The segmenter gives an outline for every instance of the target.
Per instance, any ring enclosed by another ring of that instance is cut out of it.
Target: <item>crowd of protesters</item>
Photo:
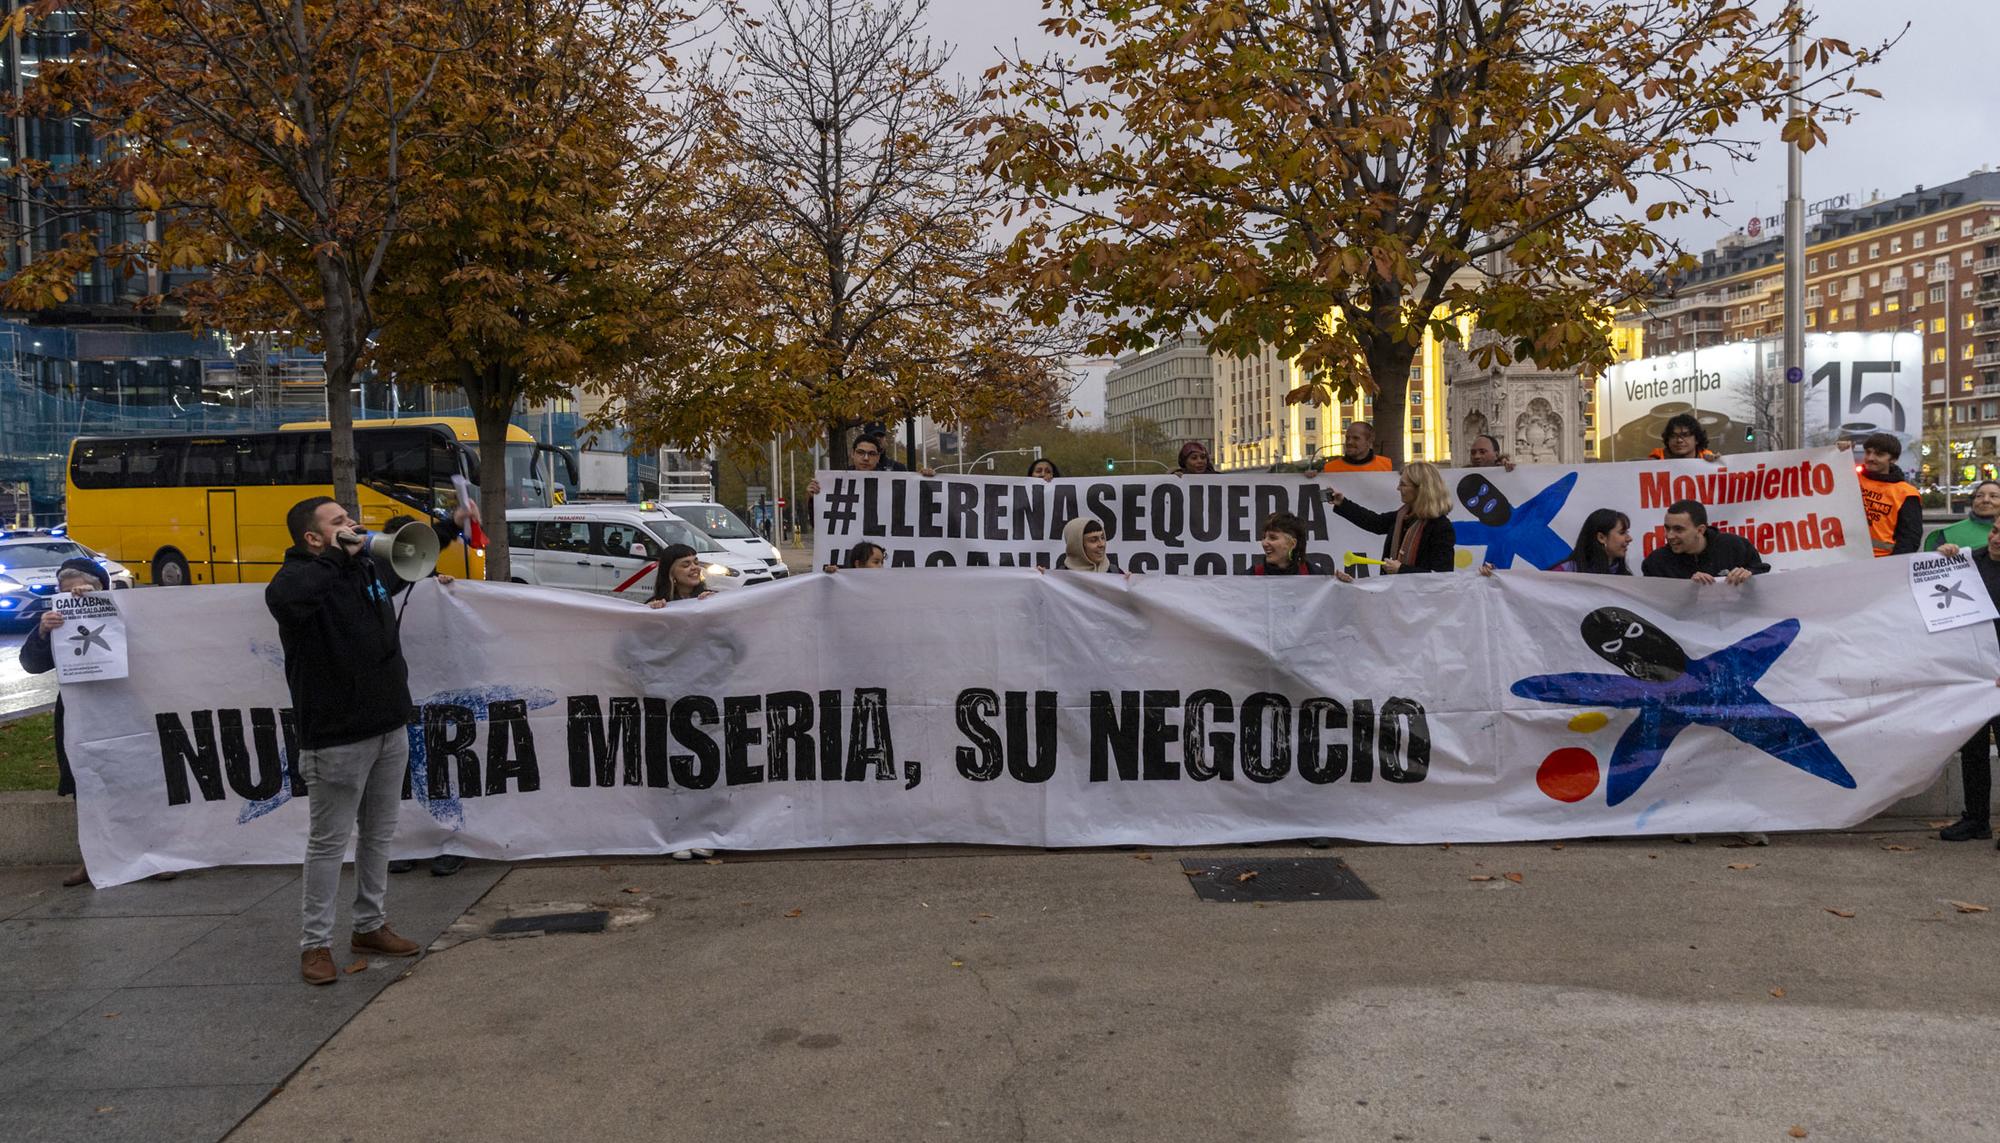
[[[314,787],[303,889],[302,977],[315,985],[334,981],[331,936],[342,855],[358,834],[351,951],[394,956],[414,955],[418,947],[388,929],[384,907],[388,848],[407,763],[409,696],[393,600],[409,586],[364,554],[364,537],[356,523],[334,500],[318,496],[293,507],[285,523],[294,545],[265,595],[279,629],[298,728],[301,776]],[[1255,577],[1330,574],[1349,582],[1362,565],[1386,575],[1450,572],[1461,567],[1446,483],[1435,464],[1414,461],[1400,467],[1395,505],[1363,506],[1332,487],[1323,493],[1335,516],[1382,539],[1379,558],[1347,553],[1344,567],[1315,562],[1305,521],[1287,510],[1269,514],[1258,527],[1259,553],[1244,570]],[[1877,557],[1926,550],[1952,557],[1968,552],[1989,595],[2000,602],[2000,481],[1977,485],[1967,517],[1923,537],[1920,499],[1899,465],[1901,445],[1891,434],[1874,434],[1862,441],[1861,489],[1873,552]],[[1741,586],[1772,568],[1749,539],[1710,526],[1704,504],[1684,498],[1665,508],[1661,545],[1640,561],[1637,575]],[[1529,561],[1538,571],[1631,576],[1632,520],[1613,508],[1590,510],[1563,559]],[[1949,841],[1991,838],[1989,750],[2000,740],[2000,719],[1967,741],[1960,755],[1967,805],[1964,816],[1940,833]],[[1125,574],[1108,545],[1106,521],[1087,514],[1067,521],[1052,572]],[[709,597],[697,551],[676,543],[663,550],[649,608]],[[1341,453],[1320,463],[1316,474],[1398,471],[1391,459],[1376,452],[1373,426],[1357,421],[1346,426]],[[1705,432],[1695,417],[1681,414],[1667,422],[1653,458],[1716,461]],[[852,471],[906,471],[892,456],[887,434],[864,432],[847,452]],[[31,673],[54,669],[50,638],[64,621],[51,607],[21,646],[21,665]],[[89,560],[72,560],[59,571],[58,590],[79,593],[105,590],[104,571]],[[1189,440],[1178,452],[1174,476],[1197,479],[1217,472],[1205,443]],[[883,569],[887,554],[880,545],[862,540],[825,571]],[[1481,435],[1471,440],[1470,468],[1516,467],[1493,438]],[[57,699],[55,738],[61,793],[73,793]],[[1022,476],[1051,481],[1062,475],[1054,461],[1037,457]],[[709,856],[708,850],[682,850],[674,858]],[[81,868],[64,883],[84,881]]]

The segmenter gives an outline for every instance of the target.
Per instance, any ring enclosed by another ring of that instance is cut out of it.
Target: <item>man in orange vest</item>
[[[1922,508],[1919,491],[1908,482],[1898,464],[1901,442],[1892,434],[1877,432],[1863,440],[1863,467],[1859,474],[1862,499],[1875,557],[1911,553],[1919,550],[1922,530]]]
[[[1364,421],[1349,422],[1345,430],[1342,456],[1327,459],[1320,470],[1325,473],[1370,472],[1387,472],[1395,470],[1390,458],[1376,454],[1373,450],[1375,435],[1371,424]]]

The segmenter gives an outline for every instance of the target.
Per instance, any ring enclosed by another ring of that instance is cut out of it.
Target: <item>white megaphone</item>
[[[365,534],[364,551],[403,581],[414,583],[430,576],[437,566],[441,547],[435,531],[428,523],[420,520],[403,525],[392,533],[370,532]]]

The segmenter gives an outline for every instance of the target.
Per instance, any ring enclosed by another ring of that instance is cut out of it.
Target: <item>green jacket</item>
[[[1967,549],[1976,549],[1985,547],[1995,522],[1970,515],[1964,519],[1929,533],[1923,542],[1922,548],[1926,551],[1934,551],[1943,543],[1948,542]]]

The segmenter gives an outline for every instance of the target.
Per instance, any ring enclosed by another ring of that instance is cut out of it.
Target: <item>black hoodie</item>
[[[1872,527],[1875,513],[1886,508],[1895,493],[1890,490],[1897,485],[1904,485],[1903,498],[1894,520],[1890,552],[1884,553],[1878,550],[1876,554],[1905,554],[1917,552],[1921,545],[1923,523],[1921,498],[1914,487],[1909,485],[1904,473],[1899,466],[1892,466],[1886,475],[1877,478],[1864,468],[1860,473],[1864,506]],[[1871,489],[1871,483],[1880,489]]]
[[[401,656],[393,595],[408,585],[377,570],[373,559],[350,556],[337,546],[317,556],[293,546],[266,590],[266,605],[277,620],[301,748],[316,749],[349,744],[388,733],[408,723],[412,707],[406,664]]]

